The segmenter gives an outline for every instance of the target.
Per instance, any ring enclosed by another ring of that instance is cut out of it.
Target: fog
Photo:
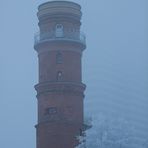
[[[143,131],[148,132],[148,105],[148,21],[148,0],[92,0],[94,1],[75,0],[77,2],[82,6],[83,17],[82,18],[82,31],[85,32],[87,40],[87,48],[84,52],[83,57],[83,81],[87,86],[85,93],[85,116],[89,117],[93,117],[100,112],[114,118],[118,116],[125,118],[130,121],[136,128],[141,127],[139,132],[136,134],[143,135]],[[30,147],[35,147],[35,130],[34,126],[37,122],[36,93],[33,86],[38,82],[38,68],[37,55],[33,48],[34,41],[33,37],[34,33],[38,31],[36,12],[39,4],[46,1],[25,0],[27,1],[13,0],[14,1],[1,0],[0,9],[0,16],[1,20],[0,27],[0,52],[0,104],[0,117],[1,121],[0,132],[0,147],[6,148],[11,147],[19,147],[23,148]]]

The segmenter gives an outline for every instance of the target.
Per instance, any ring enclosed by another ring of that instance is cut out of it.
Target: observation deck
[[[81,45],[85,50],[86,46],[86,39],[84,33],[79,31],[80,32],[74,31],[63,31],[62,33],[60,32],[61,33],[54,31],[48,31],[50,32],[45,32],[43,33],[37,32],[34,37],[34,46],[38,46],[36,45],[41,44],[47,42],[53,42],[57,41],[55,42],[61,41],[59,42],[63,41],[68,42],[73,42],[78,44],[82,44]]]

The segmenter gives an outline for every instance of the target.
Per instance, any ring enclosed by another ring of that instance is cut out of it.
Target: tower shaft
[[[83,103],[85,86],[82,81],[81,59],[83,50],[86,48],[85,41],[85,37],[80,31],[81,21],[81,7],[77,4],[72,2],[64,1],[52,1],[43,4],[39,6],[37,16],[38,14],[40,32],[35,36],[35,43],[34,47],[38,54],[39,68],[39,83],[34,87],[37,91],[38,109],[38,124],[36,125],[37,135],[37,148],[74,148],[77,143],[76,136],[79,135],[83,127]]]

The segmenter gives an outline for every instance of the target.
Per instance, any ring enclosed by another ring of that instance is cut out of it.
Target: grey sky
[[[108,92],[110,92],[113,86],[117,87],[121,86],[125,91],[123,94],[126,98],[130,96],[127,92],[127,81],[130,90],[138,93],[137,96],[143,96],[144,99],[148,97],[147,88],[148,90],[148,18],[148,14],[147,10],[148,4],[148,0],[79,0],[75,1],[81,4],[83,12],[82,29],[86,34],[87,40],[87,48],[83,56],[83,77],[84,81],[87,85],[86,95],[86,99],[88,102],[96,100],[100,95],[99,93],[102,88],[110,85],[111,88],[108,87]],[[14,148],[35,148],[35,128],[33,127],[36,123],[36,118],[37,114],[36,109],[36,93],[33,87],[37,82],[38,66],[37,55],[33,48],[33,35],[38,30],[36,13],[38,4],[46,1],[27,0],[23,1],[17,0],[10,1],[6,0],[1,0],[0,9],[0,69],[0,122],[1,120],[0,129],[0,147],[5,148],[11,147]],[[116,93],[120,91],[118,88],[115,93],[115,97],[119,97]]]

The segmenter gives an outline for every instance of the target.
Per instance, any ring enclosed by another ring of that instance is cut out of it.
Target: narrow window
[[[59,71],[57,73],[57,81],[63,80],[62,79],[62,73],[63,72]]]
[[[63,25],[61,24],[57,24],[55,29],[55,33],[56,37],[63,37],[64,36],[63,29]]]
[[[80,129],[80,136],[84,136],[84,133],[82,129]]]
[[[61,52],[58,52],[56,55],[56,63],[58,64],[62,64],[62,56]]]

